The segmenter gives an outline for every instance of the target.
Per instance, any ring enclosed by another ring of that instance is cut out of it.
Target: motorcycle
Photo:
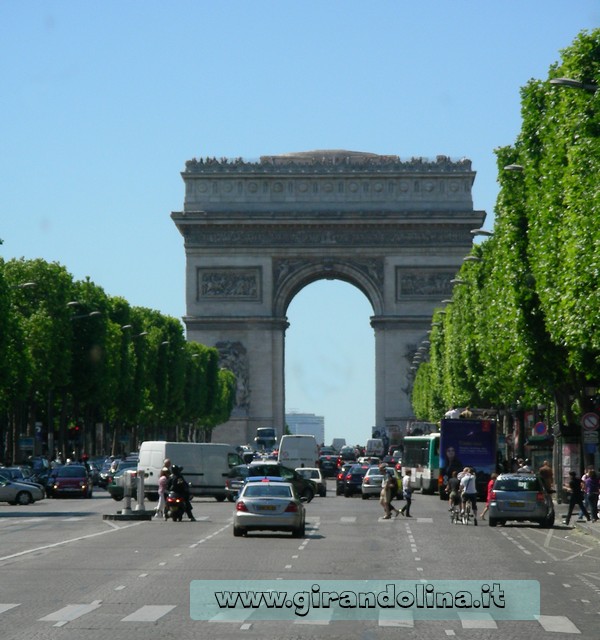
[[[185,499],[174,491],[170,491],[167,496],[166,500],[165,519],[166,520],[170,518],[175,522],[177,521],[181,522],[185,511]]]

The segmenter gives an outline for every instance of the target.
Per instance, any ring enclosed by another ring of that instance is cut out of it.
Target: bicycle
[[[462,515],[462,522],[465,526],[469,524],[469,520],[473,518],[471,502],[468,500],[464,502],[464,503]]]
[[[453,504],[453,505],[450,510],[450,519],[452,524],[457,524],[461,521],[460,508],[459,504]]]

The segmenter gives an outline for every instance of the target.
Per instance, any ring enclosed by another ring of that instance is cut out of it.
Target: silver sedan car
[[[302,537],[305,533],[305,510],[302,499],[298,497],[291,483],[278,481],[274,478],[258,478],[249,478],[241,491],[235,504],[235,509],[233,521],[233,535],[237,537],[245,535],[249,530],[291,531],[294,537]]]
[[[7,502],[13,505],[27,505],[45,497],[44,491],[42,487],[36,484],[14,481],[4,476],[0,475],[0,502]]]

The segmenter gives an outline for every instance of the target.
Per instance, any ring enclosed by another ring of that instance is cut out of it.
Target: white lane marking
[[[57,623],[53,626],[63,626],[67,623],[80,617],[100,607],[101,601],[97,600],[89,604],[70,604],[46,616],[39,619],[41,621],[54,621]]]
[[[244,631],[247,630],[251,629],[252,625],[251,623],[245,623],[240,626],[240,630]]]
[[[578,634],[582,633],[566,616],[549,616],[541,615],[537,617],[539,622],[545,631]]]
[[[0,604],[0,614],[13,608],[20,606],[20,602],[19,604]]]
[[[385,610],[381,610],[378,620],[378,625],[381,627],[397,627],[410,628],[414,627],[414,617],[409,611]]]
[[[62,519],[63,522],[74,522],[79,521],[85,519],[82,517],[69,517],[71,518]]]
[[[127,587],[124,585],[120,585],[114,588],[115,591],[119,591],[124,589]]]
[[[459,615],[463,629],[498,629],[497,624],[491,615],[486,615],[482,613],[471,614],[467,613],[459,613]]]
[[[454,636],[456,635],[454,630],[445,630],[445,634],[448,636]]]
[[[26,550],[5,556],[0,557],[0,562],[40,551],[83,540],[92,538],[110,533],[135,526],[138,526],[144,523],[144,520],[119,527],[116,529],[106,530],[99,532],[65,540],[50,544]]]
[[[176,607],[176,605],[145,605],[121,620],[123,622],[154,622],[156,621],[168,613]]]

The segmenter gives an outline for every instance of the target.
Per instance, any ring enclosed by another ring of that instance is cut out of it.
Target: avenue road
[[[301,540],[286,534],[262,532],[241,538],[232,537],[232,503],[194,499],[195,522],[103,520],[102,514],[113,514],[123,506],[98,489],[92,499],[47,500],[25,507],[0,504],[0,636],[1,640],[76,640],[201,639],[317,639],[460,638],[495,639],[600,637],[600,537],[591,527],[600,527],[600,523],[572,529],[559,524],[564,505],[557,508],[557,526],[548,530],[520,523],[503,527],[450,525],[446,504],[436,496],[413,495],[412,518],[383,519],[378,501],[336,496],[333,481],[329,481],[328,495],[307,505],[307,532]],[[243,580],[269,580],[276,589],[278,580],[343,581],[374,580],[538,580],[541,587],[541,616],[531,621],[479,620],[413,620],[410,615],[358,621],[323,619],[310,621],[300,618],[286,622],[254,620],[250,614],[234,622],[190,618],[190,582],[194,580],[226,580],[243,589]]]

